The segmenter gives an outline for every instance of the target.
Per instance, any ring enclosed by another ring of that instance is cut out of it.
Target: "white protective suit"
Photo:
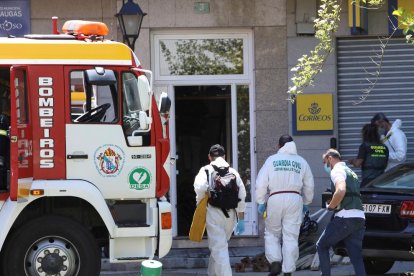
[[[239,187],[239,202],[236,210],[229,210],[228,212],[229,218],[226,217],[221,209],[208,204],[206,219],[206,228],[208,236],[208,241],[210,252],[208,271],[208,276],[228,276],[232,275],[228,250],[228,242],[236,225],[237,219],[236,212],[245,212],[245,204],[246,190],[238,172],[232,168],[229,168],[229,172],[235,174],[238,187]],[[195,178],[194,187],[196,195],[197,206],[206,193],[206,192],[212,184],[211,176],[214,170],[211,165],[214,165],[218,167],[229,167],[229,165],[222,157],[218,157],[209,164],[212,164],[201,168],[199,172]],[[209,178],[209,182],[208,184],[206,170],[208,170]]]
[[[302,218],[303,204],[307,205],[312,202],[314,194],[314,182],[312,173],[308,164],[301,156],[297,155],[296,145],[293,141],[286,143],[283,147],[279,149],[278,153],[269,157],[259,172],[256,182],[256,201],[259,205],[265,203],[267,196],[275,192],[292,191],[298,192],[302,195],[295,193],[281,193],[270,196],[267,201],[267,216],[265,220],[265,251],[266,257],[269,262],[282,262],[282,270],[285,274],[296,270],[296,262],[299,256],[298,239]],[[281,238],[283,238],[283,246],[281,246]]]
[[[405,133],[400,129],[403,122],[399,119],[395,120],[390,129],[384,137],[382,137],[382,140],[387,147],[389,151],[389,156],[388,163],[386,169],[387,170],[399,164],[404,162],[406,160],[407,146],[407,139]]]

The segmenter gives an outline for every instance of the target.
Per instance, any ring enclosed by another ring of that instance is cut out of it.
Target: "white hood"
[[[221,157],[217,157],[215,160],[210,163],[210,164],[220,168],[221,167],[228,167],[230,166],[226,161],[225,159]]]
[[[391,131],[398,128],[398,129],[401,128],[402,124],[402,121],[400,119],[396,119],[393,123],[391,127]]]
[[[292,142],[287,142],[283,147],[278,150],[278,153],[293,154],[297,154],[297,150],[296,145],[294,141],[290,141]]]

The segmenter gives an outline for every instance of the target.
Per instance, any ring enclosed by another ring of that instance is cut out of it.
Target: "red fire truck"
[[[171,206],[166,197],[169,187],[169,143],[167,123],[170,102],[164,93],[156,100],[152,90],[152,75],[150,71],[142,69],[136,55],[124,44],[104,39],[108,32],[106,25],[98,22],[69,21],[63,26],[64,34],[28,35],[22,38],[9,37],[0,39],[0,276],[32,276],[45,275],[86,276],[99,275],[102,254],[107,254],[111,262],[135,262],[164,256],[169,252],[172,242],[171,217]]]

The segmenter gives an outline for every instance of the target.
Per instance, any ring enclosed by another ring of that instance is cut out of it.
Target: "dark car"
[[[414,163],[404,163],[393,168],[371,182],[361,190],[362,199],[366,218],[366,230],[363,243],[363,253],[365,266],[367,274],[383,274],[392,268],[395,261],[414,261]]]

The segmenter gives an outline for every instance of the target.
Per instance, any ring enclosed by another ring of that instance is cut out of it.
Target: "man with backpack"
[[[208,156],[210,164],[201,168],[194,181],[194,186],[197,204],[203,199],[207,192],[209,196],[206,219],[206,227],[210,252],[210,256],[208,268],[208,275],[213,276],[228,276],[232,275],[228,250],[228,242],[234,230],[236,235],[244,233],[244,217],[246,190],[238,172],[229,166],[225,159],[225,150],[221,145],[217,144],[211,147]]]
[[[256,182],[256,201],[258,204],[258,212],[263,215],[266,209],[265,228],[265,254],[267,259],[271,265],[269,276],[277,276],[282,270],[285,275],[289,275],[296,270],[296,262],[299,256],[298,240],[302,219],[302,212],[308,209],[308,204],[312,203],[314,192],[314,182],[312,173],[307,161],[297,154],[296,146],[291,136],[287,135],[282,135],[279,140],[279,148],[278,152],[267,159],[259,172]]]

